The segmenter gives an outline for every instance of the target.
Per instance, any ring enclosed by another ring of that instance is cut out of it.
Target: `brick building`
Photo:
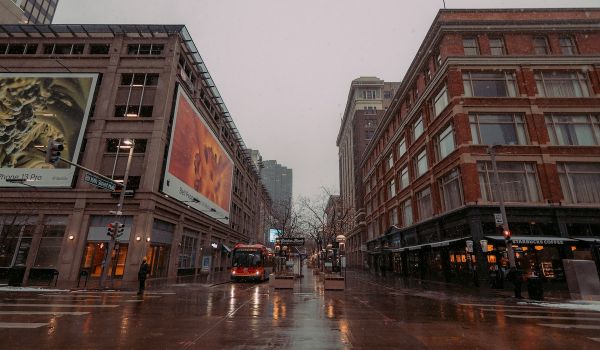
[[[389,105],[399,83],[386,82],[376,77],[361,77],[352,81],[344,113],[336,142],[338,148],[341,204],[338,211],[342,212],[345,218],[348,214],[354,218],[349,221],[349,232],[344,233],[347,237],[346,247],[349,265],[354,267],[363,266],[364,258],[364,245],[367,239],[364,219],[363,188],[359,163],[367,145],[371,140],[379,122]]]
[[[475,276],[486,278],[489,270],[506,264],[505,243],[492,215],[499,212],[498,199],[501,193],[507,206],[508,220],[518,263],[528,273],[534,270],[559,286],[564,280],[562,258],[598,259],[598,247],[592,242],[600,238],[600,26],[600,9],[494,9],[490,10],[440,10],[383,118],[361,162],[370,261],[370,266],[376,270],[392,271],[411,277],[468,283]],[[489,151],[495,151],[500,185],[495,182]],[[473,254],[466,248],[473,241]]]
[[[263,233],[271,203],[243,141],[187,29],[182,25],[2,25],[0,31],[1,90],[15,96],[14,102],[3,94],[1,113],[15,113],[14,118],[22,118],[30,106],[14,108],[16,101],[33,106],[34,122],[17,125],[26,131],[55,132],[69,128],[51,121],[46,123],[43,118],[59,118],[77,105],[85,106],[85,102],[71,96],[81,96],[82,86],[75,86],[73,77],[94,76],[90,97],[89,114],[76,147],[71,159],[84,166],[119,181],[124,177],[129,153],[124,146],[129,140],[134,142],[127,190],[130,195],[125,200],[120,219],[125,225],[110,272],[118,283],[126,284],[136,281],[139,263],[144,255],[149,258],[152,278],[156,281],[172,280],[178,276],[225,270],[229,263],[228,252],[237,242],[264,241]],[[72,286],[84,270],[93,279],[100,275],[107,241],[107,224],[114,221],[117,198],[108,191],[96,188],[83,181],[84,172],[79,170],[64,186],[48,187],[24,177],[10,183],[8,175],[2,176],[0,206],[0,277],[6,277],[9,268],[20,267],[26,269],[26,279],[35,280],[57,272],[59,285]],[[34,140],[37,135],[22,139],[11,124],[2,129],[2,170],[4,174],[26,161],[33,168],[47,168],[32,155],[22,160],[21,153],[28,154],[23,142]],[[173,183],[185,178],[189,172],[193,178],[187,191],[172,191]],[[25,94],[32,99],[17,99],[17,93],[32,79],[42,87],[27,90]],[[188,122],[199,129],[176,128],[176,123]],[[57,114],[43,112],[60,104],[63,110]],[[31,103],[36,97],[50,100],[36,106]],[[5,163],[6,157],[15,157],[12,164]],[[7,137],[14,137],[14,143],[6,142]],[[11,151],[23,147],[22,153]],[[184,142],[177,136],[181,130]]]

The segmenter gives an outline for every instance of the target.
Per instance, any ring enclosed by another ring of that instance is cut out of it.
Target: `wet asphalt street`
[[[0,293],[0,348],[5,349],[346,349],[600,349],[600,312],[563,310],[519,303],[507,298],[470,297],[433,291],[393,288],[363,274],[349,273],[347,291],[323,291],[322,286],[309,272],[292,290],[273,291],[268,284],[230,283],[214,286],[195,284],[175,285],[163,290],[149,292],[141,299],[131,292],[76,292]]]

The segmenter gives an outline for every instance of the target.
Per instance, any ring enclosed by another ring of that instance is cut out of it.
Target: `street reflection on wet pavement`
[[[457,349],[600,349],[600,312],[580,310],[576,311],[543,307],[530,303],[518,303],[510,298],[477,296],[448,292],[402,288],[384,283],[363,273],[348,273],[346,291],[324,291],[321,282],[307,270],[303,279],[298,279],[294,290],[274,290],[267,284],[229,283],[213,286],[194,284],[173,285],[166,289],[147,292],[142,299],[131,292],[88,292],[0,293],[0,348],[13,349],[47,348],[52,349],[344,349]]]

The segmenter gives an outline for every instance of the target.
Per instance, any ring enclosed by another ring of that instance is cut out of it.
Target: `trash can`
[[[8,285],[11,286],[21,286],[24,277],[25,271],[25,267],[23,266],[17,266],[10,268],[8,272]]]
[[[528,294],[529,298],[529,299],[536,300],[543,300],[543,292],[542,279],[539,277],[529,277],[527,281]]]

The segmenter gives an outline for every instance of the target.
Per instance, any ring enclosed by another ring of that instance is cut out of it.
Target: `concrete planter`
[[[327,290],[344,290],[345,288],[345,278],[341,276],[326,275],[328,276],[324,276],[324,289]]]

